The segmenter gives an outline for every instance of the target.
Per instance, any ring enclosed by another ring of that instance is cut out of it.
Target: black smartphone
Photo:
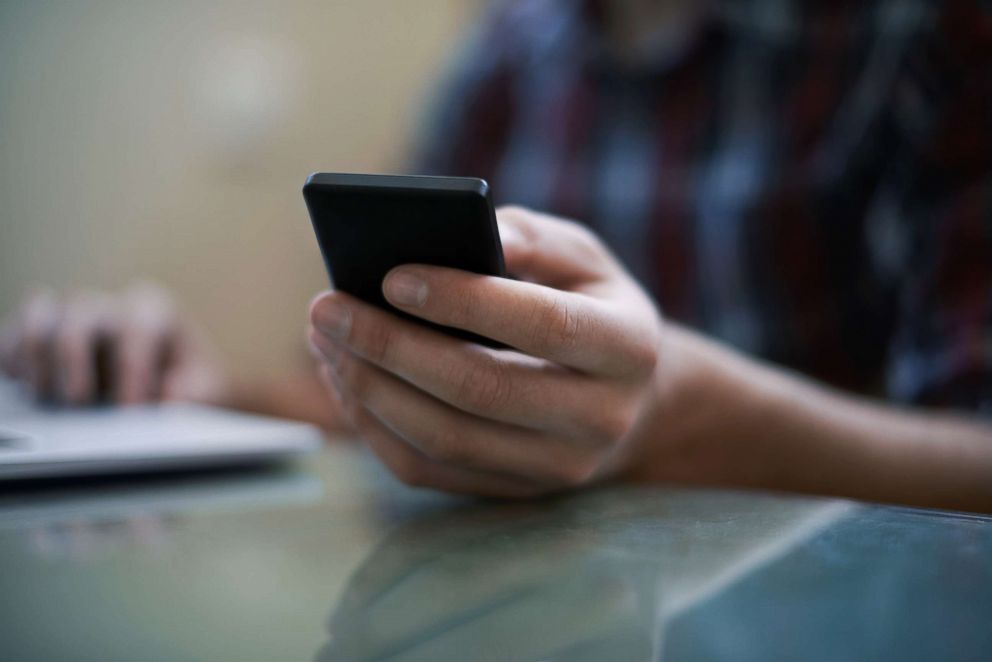
[[[444,266],[492,276],[507,276],[498,229],[488,183],[477,178],[326,173],[316,173],[307,178],[303,193],[322,255],[333,287],[393,313],[458,337],[491,346],[500,346],[493,341],[468,332],[440,326],[409,315],[391,306],[382,295],[382,280],[391,269],[401,264],[416,263]]]

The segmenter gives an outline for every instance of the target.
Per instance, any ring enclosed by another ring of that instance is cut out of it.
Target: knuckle
[[[361,335],[364,336],[363,348],[366,355],[372,362],[383,365],[388,363],[393,352],[395,343],[395,337],[393,331],[388,324],[370,324],[363,330]]]
[[[657,344],[654,338],[654,334],[643,334],[635,343],[630,350],[630,354],[633,377],[638,379],[642,379],[647,377],[654,373],[658,365],[658,355]]]
[[[577,223],[570,223],[574,230],[576,239],[585,249],[598,251],[604,248],[602,241],[592,230],[585,226]]]
[[[452,303],[450,311],[450,323],[459,326],[469,324],[478,317],[478,298],[471,296],[458,296],[451,299]]]
[[[563,232],[574,246],[576,248],[590,255],[598,255],[607,251],[605,245],[597,233],[584,224],[565,219],[560,219],[561,227]]]
[[[576,257],[592,265],[602,265],[606,261],[611,260],[611,252],[598,236],[587,227],[573,222],[568,222],[570,233],[569,240]]]
[[[560,295],[555,295],[550,302],[542,304],[537,310],[534,316],[534,321],[540,345],[544,347],[563,349],[569,349],[574,347],[580,334],[583,323],[580,316],[576,314],[565,298]]]
[[[498,216],[519,219],[523,219],[533,215],[533,212],[528,208],[518,205],[503,205],[496,209]]]
[[[465,367],[461,370],[461,374],[453,383],[457,384],[457,395],[460,401],[470,410],[478,412],[485,412],[501,408],[507,402],[510,392],[509,378],[506,366],[498,359],[488,354],[480,354]]]

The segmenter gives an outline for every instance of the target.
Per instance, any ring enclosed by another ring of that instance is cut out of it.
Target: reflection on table
[[[152,477],[0,490],[0,638],[4,659],[151,660],[532,660],[766,660],[771,659],[982,660],[992,648],[992,520],[982,517],[753,493],[619,486],[533,503],[486,502],[406,489],[354,445],[335,444],[303,466],[280,471]]]
[[[317,658],[321,660],[516,660],[520,659],[615,660],[656,659],[663,642],[664,622],[846,515],[853,508],[845,503],[750,497],[729,493],[692,494],[656,489],[616,488],[537,504],[474,506],[413,521],[390,534],[352,577],[330,620],[330,641]]]

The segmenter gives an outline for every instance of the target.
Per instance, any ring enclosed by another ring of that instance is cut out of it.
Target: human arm
[[[501,210],[499,215],[508,269],[522,277],[520,282],[419,265],[396,269],[384,282],[384,294],[395,306],[416,316],[495,338],[520,351],[490,350],[413,325],[338,292],[321,294],[311,306],[311,343],[327,359],[321,373],[357,429],[386,464],[406,482],[459,492],[526,497],[612,479],[636,479],[788,490],[939,507],[992,510],[992,428],[962,415],[896,408],[836,392],[752,360],[663,321],[645,294],[592,234],[574,224],[520,210]],[[403,273],[420,278],[419,284],[398,277]]]
[[[654,427],[672,427],[670,443],[643,442],[649,460],[632,467],[631,478],[736,486],[820,494],[928,507],[992,511],[992,427],[964,413],[896,405],[830,389],[803,377],[747,358],[685,329],[669,328],[667,353],[682,363],[679,389],[672,389],[673,400],[656,410]]]

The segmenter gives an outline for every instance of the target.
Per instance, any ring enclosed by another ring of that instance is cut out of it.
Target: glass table
[[[0,493],[0,654],[4,660],[776,660],[992,660],[992,518],[767,494],[618,485],[539,502],[501,503],[458,498],[402,487],[355,445],[336,443],[298,466],[262,470],[3,487]]]

